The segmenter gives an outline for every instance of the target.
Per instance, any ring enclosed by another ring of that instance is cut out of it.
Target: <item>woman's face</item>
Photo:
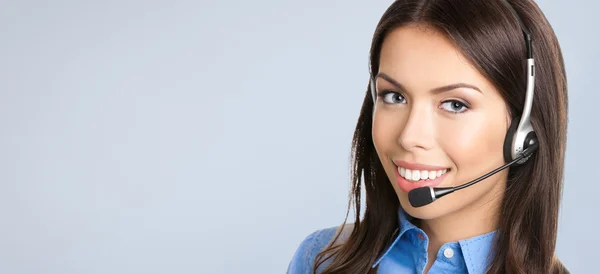
[[[475,185],[448,195],[426,206],[415,208],[410,205],[407,193],[412,189],[425,186],[449,187],[464,184],[504,164],[503,153],[503,144],[509,124],[509,116],[505,103],[493,85],[474,68],[449,40],[429,27],[405,26],[394,30],[386,36],[381,51],[379,73],[375,78],[378,95],[374,111],[372,135],[377,153],[402,206],[410,215],[422,219],[434,219],[456,213],[471,216],[476,212],[488,212],[499,205],[506,185],[506,169]]]

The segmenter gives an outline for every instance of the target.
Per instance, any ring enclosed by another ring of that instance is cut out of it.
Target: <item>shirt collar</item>
[[[490,255],[493,244],[494,238],[496,231],[493,231],[488,233],[463,240],[457,241],[460,245],[465,264],[467,268],[469,273],[484,273],[486,270],[489,264]]]
[[[393,248],[400,239],[407,231],[415,229],[420,229],[414,225],[411,221],[413,217],[409,215],[399,206],[398,214],[399,226],[399,230],[398,227],[394,233],[393,233],[392,237],[395,240],[390,244],[388,246],[375,262],[372,268],[375,268],[380,262]]]
[[[469,273],[483,273],[488,266],[488,260],[492,245],[492,244],[496,230],[488,233],[470,238],[458,241],[461,249],[465,264]],[[412,223],[414,218],[406,213],[400,206],[397,213],[398,214],[399,228],[396,229],[391,238],[394,239],[384,250],[372,266],[373,269],[378,265],[395,246],[407,231],[414,230],[424,233],[423,231]]]

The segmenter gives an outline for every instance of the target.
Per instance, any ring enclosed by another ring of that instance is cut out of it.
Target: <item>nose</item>
[[[398,139],[398,143],[407,151],[424,150],[430,150],[434,145],[434,136],[435,128],[433,122],[433,113],[425,108],[420,108],[420,109],[413,107],[410,112],[405,124]]]

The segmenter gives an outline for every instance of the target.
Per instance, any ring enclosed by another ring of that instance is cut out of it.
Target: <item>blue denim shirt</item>
[[[427,248],[429,240],[424,231],[417,227],[409,220],[413,219],[401,209],[398,211],[400,227],[394,234],[393,241],[381,254],[374,263],[373,268],[379,266],[378,273],[423,273],[428,261]],[[438,252],[435,261],[429,270],[428,274],[455,273],[483,274],[488,266],[488,259],[495,232],[485,234],[456,242],[445,243]],[[312,273],[312,268],[315,262],[316,255],[325,248],[335,235],[338,227],[331,227],[313,232],[303,240],[294,255],[287,269],[287,274],[305,274]],[[318,269],[323,269],[324,265]]]

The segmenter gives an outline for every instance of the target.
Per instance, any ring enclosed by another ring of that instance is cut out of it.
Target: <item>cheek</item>
[[[393,153],[398,151],[399,147],[398,138],[402,131],[405,121],[404,116],[393,112],[385,111],[374,112],[372,124],[372,133],[373,143],[378,157],[390,182],[395,182],[395,166],[390,158]],[[407,194],[400,190],[397,184],[391,183],[392,186],[397,194],[400,195],[399,199],[408,202]]]
[[[403,123],[402,119],[398,116],[391,113],[382,111],[378,112],[376,111],[373,116],[374,118],[372,122],[372,136],[375,148],[377,151],[379,156],[381,157],[383,152],[392,148],[397,145],[397,136],[399,136]],[[385,159],[381,159],[382,163]]]
[[[507,126],[503,115],[479,115],[477,119],[473,119],[466,123],[447,129],[440,143],[447,155],[456,166],[458,171],[464,174],[471,170],[481,174],[480,168],[495,168],[503,164],[503,147]],[[470,168],[472,167],[481,167],[479,168]]]

